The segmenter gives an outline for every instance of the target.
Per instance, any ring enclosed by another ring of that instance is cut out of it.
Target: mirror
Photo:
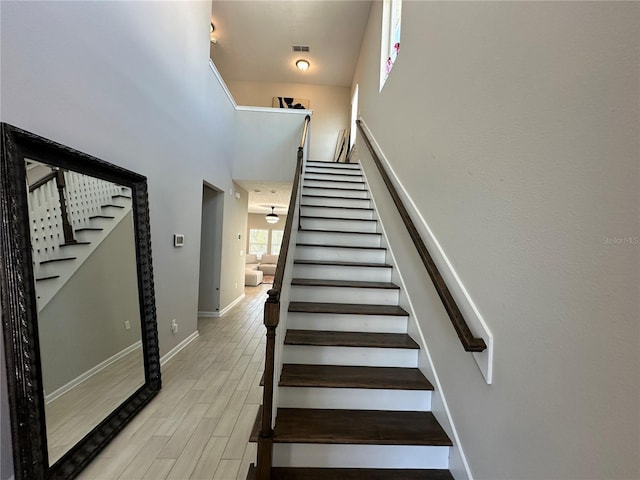
[[[74,478],[161,388],[151,260],[146,178],[11,126],[2,124],[1,194],[2,220],[0,226],[2,314],[16,479]]]

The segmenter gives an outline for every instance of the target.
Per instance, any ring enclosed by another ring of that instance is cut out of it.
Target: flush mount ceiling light
[[[268,224],[274,224],[278,222],[279,220],[279,216],[273,212],[275,207],[272,206],[272,212],[266,215],[265,218]]]
[[[303,71],[307,70],[310,66],[310,62],[304,59],[298,59],[295,64],[297,68]]]

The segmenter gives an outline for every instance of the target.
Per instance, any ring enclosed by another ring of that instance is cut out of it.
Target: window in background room
[[[249,253],[262,255],[267,253],[268,237],[269,231],[265,229],[250,229],[249,234]]]
[[[271,255],[278,255],[280,251],[284,230],[271,230]]]
[[[402,0],[384,0],[383,5],[383,13],[381,45],[380,91],[381,91],[392,69],[397,57],[400,47],[401,18],[402,4]]]

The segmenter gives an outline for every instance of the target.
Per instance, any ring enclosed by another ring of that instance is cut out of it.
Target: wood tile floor
[[[255,462],[256,446],[247,442],[259,406],[262,400],[262,388],[258,385],[263,372],[265,332],[262,315],[266,292],[272,286],[263,284],[257,287],[246,287],[244,300],[221,318],[202,318],[198,320],[199,337],[162,367],[163,388],[156,398],[143,410],[79,476],[79,480],[244,480],[250,463]]]

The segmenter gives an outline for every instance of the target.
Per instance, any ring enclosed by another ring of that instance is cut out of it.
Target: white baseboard
[[[217,318],[221,317],[231,310],[232,308],[242,301],[245,296],[244,292],[241,295],[234,300],[228,305],[224,308],[218,312],[214,312],[213,316]]]
[[[384,165],[386,171],[395,187],[399,190],[399,194],[408,212],[415,224],[434,261],[469,325],[470,329],[475,335],[484,338],[488,348],[483,352],[473,352],[473,356],[487,384],[492,384],[494,348],[494,339],[492,334],[475,304],[452,265],[443,249],[425,219],[391,166],[383,151],[365,122],[361,118],[361,122],[374,148]]]
[[[90,378],[125,356],[143,346],[140,340],[97,365],[54,391],[50,394],[45,396],[45,404],[49,404],[69,391]]]
[[[168,352],[160,358],[160,365],[163,366],[168,362],[183,349],[187,346],[199,336],[199,332],[197,330],[190,335]]]
[[[202,311],[198,311],[197,315],[199,316],[197,317],[210,318],[216,318],[220,316],[219,312]]]

